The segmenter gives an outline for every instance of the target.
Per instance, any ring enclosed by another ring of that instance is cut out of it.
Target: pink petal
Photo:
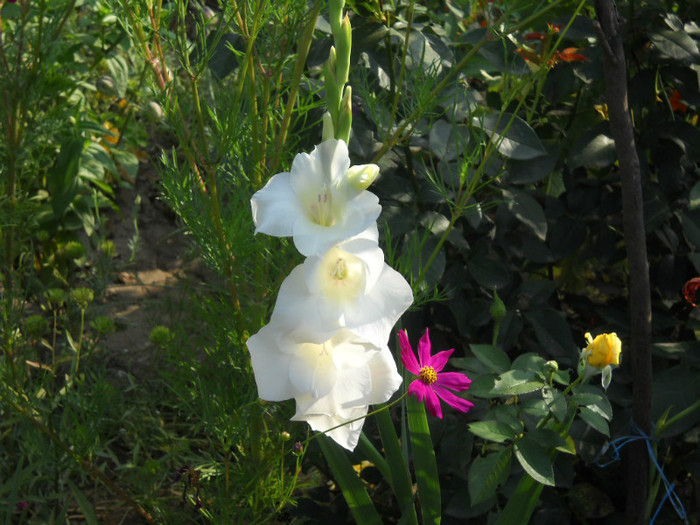
[[[442,412],[440,402],[434,390],[430,387],[426,387],[426,407],[429,412],[434,416],[438,418],[442,418]]]
[[[422,402],[426,395],[431,389],[420,380],[414,380],[409,387],[408,392],[413,395],[417,397],[420,402]]]
[[[469,411],[474,405],[474,404],[468,401],[457,396],[451,392],[437,385],[433,385],[433,389],[436,394],[446,403],[457,410],[465,413]]]
[[[408,336],[405,330],[401,330],[398,332],[399,338],[399,342],[401,349],[401,356],[402,362],[406,369],[413,374],[418,375],[420,371],[420,368],[417,361],[408,339]]]
[[[430,353],[431,349],[431,346],[429,338],[429,331],[427,327],[425,333],[419,341],[418,348],[419,359],[420,367],[430,366],[431,361],[431,357]]]
[[[438,374],[437,381],[433,384],[443,387],[458,391],[468,390],[471,380],[465,374],[454,372],[444,372]]]
[[[431,357],[429,362],[425,364],[434,368],[436,372],[440,372],[443,369],[452,353],[454,352],[454,348],[449,350],[441,351]]]

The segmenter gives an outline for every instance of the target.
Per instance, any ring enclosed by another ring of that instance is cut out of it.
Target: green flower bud
[[[113,320],[108,317],[104,316],[99,316],[89,323],[91,327],[95,332],[101,336],[111,333],[115,332],[116,328]]]
[[[172,340],[174,336],[172,332],[168,327],[162,326],[155,326],[151,331],[149,335],[149,341],[154,344],[162,348],[168,345]]]
[[[107,240],[102,242],[100,246],[100,250],[104,256],[112,258],[115,257],[117,253],[116,250],[116,244],[112,241]]]
[[[333,122],[333,120],[331,115],[328,111],[323,114],[322,121],[323,128],[322,135],[322,141],[326,141],[335,137],[335,132]]]
[[[352,123],[352,108],[351,99],[352,91],[350,86],[346,86],[345,88],[340,110],[336,135],[336,138],[343,140],[348,144]]]
[[[329,57],[324,66],[324,77],[326,98],[327,108],[333,120],[334,125],[337,127],[339,116],[341,91],[336,79],[336,53],[335,49],[332,45],[329,53]]]
[[[66,299],[66,295],[64,290],[57,288],[53,288],[46,291],[46,299],[52,309],[58,308],[64,304]]]
[[[557,361],[553,360],[549,360],[551,361],[547,361],[544,365],[545,370],[550,373],[550,374],[558,371],[559,367]]]
[[[291,435],[286,431],[282,431],[280,435],[282,441],[288,441],[290,438],[291,440]]]
[[[82,258],[86,252],[85,248],[83,244],[77,241],[70,241],[64,245],[63,249],[63,253],[67,259],[74,260]]]
[[[84,287],[80,287],[71,291],[71,297],[78,305],[82,309],[86,309],[89,303],[91,303],[94,299],[94,293],[91,289]]]
[[[146,117],[153,122],[158,122],[163,119],[164,113],[161,105],[154,101],[149,101],[143,108],[143,112]]]
[[[345,0],[329,0],[329,20],[333,34],[335,35],[339,28],[341,24],[342,17],[342,13],[345,5]]]
[[[108,76],[103,76],[98,79],[96,83],[96,90],[106,96],[115,97],[119,95],[117,86],[115,81],[112,77]]]
[[[351,55],[352,41],[352,30],[349,18],[347,14],[341,23],[338,34],[334,32],[334,39],[336,47],[337,56],[336,77],[339,88],[345,85],[348,81]]]
[[[504,318],[507,312],[506,306],[500,298],[495,288],[494,290],[494,299],[492,304],[490,308],[490,314],[493,320],[498,324]]]
[[[379,173],[379,167],[375,164],[367,164],[361,165],[351,166],[346,173],[345,177],[348,184],[354,188],[360,191],[367,189],[376,179]]]

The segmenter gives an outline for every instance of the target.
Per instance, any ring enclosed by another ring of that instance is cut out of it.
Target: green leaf
[[[588,407],[580,407],[580,417],[590,426],[599,432],[609,437],[609,427],[608,423],[605,418],[595,411]]]
[[[528,311],[525,315],[526,320],[530,322],[534,328],[539,342],[542,347],[542,352],[555,358],[565,364],[572,364],[576,362],[578,358],[578,348],[573,339],[570,326],[562,312],[549,308],[540,308],[534,310]]]
[[[665,57],[683,62],[690,63],[699,59],[700,55],[697,44],[689,34],[684,31],[659,30],[650,35],[650,40]]]
[[[499,373],[504,372],[510,368],[510,360],[505,352],[496,346],[481,344],[471,344],[470,348],[475,357],[492,371]]]
[[[468,427],[472,433],[486,440],[502,443],[506,441],[515,439],[516,433],[512,427],[500,421],[490,420],[485,421],[481,421],[469,424]]]
[[[603,168],[613,164],[617,156],[614,140],[606,134],[601,133],[594,136],[584,135],[576,141],[573,147],[568,161],[571,168],[582,166],[588,168]]]
[[[47,174],[47,184],[51,203],[55,219],[60,219],[78,194],[76,180],[80,165],[81,156],[84,148],[85,142],[82,138],[75,138],[71,137],[61,144],[60,150],[57,158],[54,164]]]
[[[497,395],[508,396],[518,395],[539,390],[544,386],[544,382],[538,378],[534,373],[522,370],[510,370],[498,376],[494,384],[492,393]]]
[[[483,457],[477,457],[473,462],[469,468],[468,477],[468,484],[471,503],[474,506],[494,496],[499,486],[506,481],[510,472],[512,452],[511,447],[500,447],[498,452],[489,454]]]
[[[526,474],[521,479],[514,492],[509,499],[505,507],[498,517],[496,525],[522,525],[530,522],[530,518],[534,510],[544,485],[539,483],[530,476]]]
[[[406,517],[406,523],[417,524],[416,510],[413,500],[412,483],[408,467],[400,446],[400,442],[388,408],[379,412],[374,416],[377,424],[390,471],[390,476],[387,478],[398,502],[402,515]]]
[[[567,403],[562,393],[557,390],[547,386],[543,390],[542,395],[548,409],[555,417],[558,421],[563,422],[565,419],[568,411],[567,408]]]
[[[499,261],[482,256],[476,255],[467,261],[467,268],[472,277],[476,280],[478,284],[487,289],[501,288],[506,285],[511,281],[511,274],[507,267]]]
[[[413,459],[418,490],[418,496],[420,500],[422,517],[422,523],[426,525],[431,524],[438,525],[441,520],[441,501],[439,475],[433,446],[424,405],[413,396],[409,396],[406,401],[408,425],[413,453]],[[362,520],[357,523],[364,523]]]
[[[538,238],[542,241],[546,240],[547,230],[547,221],[543,210],[540,204],[527,192],[511,188],[507,190],[505,188],[502,192],[507,204],[508,210],[512,213],[524,224],[529,227]]]
[[[526,436],[515,442],[515,455],[521,465],[528,475],[543,485],[555,486],[552,462],[547,451],[532,438],[528,436]]]
[[[548,449],[554,449],[565,453],[574,455],[576,454],[576,450],[574,442],[570,435],[563,436],[558,432],[550,428],[539,428],[541,429],[536,429],[529,433],[529,437],[533,439],[542,446]]]
[[[592,410],[600,415],[609,421],[612,419],[613,413],[612,407],[606,395],[600,388],[593,385],[583,384],[576,387],[572,396],[572,401],[578,405],[587,406]]]
[[[118,93],[120,97],[124,97],[127,89],[129,76],[129,68],[125,56],[121,55],[114,55],[105,60],[112,77],[115,81]]]
[[[87,524],[88,525],[99,525],[99,522],[95,513],[94,509],[83,492],[69,479],[66,477],[66,481],[70,488],[75,498]]]
[[[318,438],[319,445],[338,484],[356,522],[377,525],[381,525],[382,521],[363,485],[361,480],[353,468],[344,450],[324,434]]]
[[[490,114],[472,119],[473,125],[484,130],[492,136],[492,140],[497,143],[497,149],[503,155],[511,159],[525,160],[545,155],[547,152],[534,130],[521,118],[505,112],[501,114]]]

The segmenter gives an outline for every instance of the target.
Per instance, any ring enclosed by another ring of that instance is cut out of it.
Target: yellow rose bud
[[[594,340],[590,333],[586,333],[585,337],[588,343],[586,350],[586,359],[589,365],[598,368],[602,368],[611,365],[619,365],[620,361],[621,347],[621,341],[615,333],[606,333],[598,335]]]

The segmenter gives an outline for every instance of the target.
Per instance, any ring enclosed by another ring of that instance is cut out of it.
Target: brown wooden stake
[[[627,99],[627,74],[622,31],[623,22],[613,0],[594,0],[597,19],[596,27],[604,54],[604,73],[610,127],[618,155],[621,180],[624,237],[629,267],[630,340],[622,356],[631,366],[633,381],[633,420],[648,436],[651,432],[652,371],[651,362],[651,307],[648,264],[643,213],[643,203],[640,164],[636,149],[633,126]],[[627,491],[625,524],[634,525],[643,524],[647,505],[649,475],[649,461],[646,443],[642,440],[631,443],[625,455],[627,480]]]

